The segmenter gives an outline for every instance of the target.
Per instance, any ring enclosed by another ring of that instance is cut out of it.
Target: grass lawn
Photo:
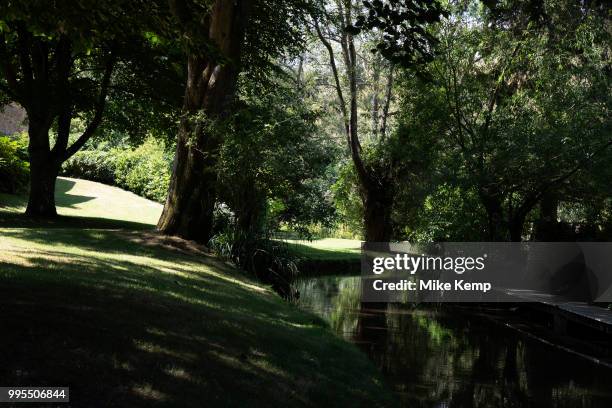
[[[119,221],[123,222],[121,226],[131,228],[152,228],[157,222],[161,214],[163,206],[158,203],[148,200],[121,189],[90,181],[59,177],[56,186],[56,202],[58,215],[80,218],[72,221],[77,225],[81,221],[96,224],[103,226],[107,220]],[[27,197],[4,194],[0,194],[0,214],[5,220],[9,218],[21,218],[15,216],[24,212],[27,204]],[[109,222],[108,226],[119,225],[115,222]],[[64,226],[67,220],[63,220]]]
[[[301,257],[309,259],[326,261],[341,260],[360,260],[361,241],[356,240],[325,238],[311,241],[303,240],[286,240],[290,249]]]
[[[184,407],[219,406],[385,406],[393,404],[374,367],[356,348],[331,334],[321,320],[283,301],[269,289],[251,280],[232,267],[202,252],[197,246],[181,240],[161,237],[151,231],[126,229],[134,226],[151,227],[159,212],[160,206],[124,192],[95,183],[63,179],[72,184],[70,189],[58,191],[59,213],[87,218],[67,218],[41,226],[30,224],[14,214],[21,201],[11,196],[11,209],[4,208],[0,218],[0,385],[70,386],[71,407],[138,407],[161,406]]]

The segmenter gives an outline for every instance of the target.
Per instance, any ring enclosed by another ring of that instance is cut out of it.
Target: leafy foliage
[[[381,32],[381,39],[376,46],[376,50],[389,60],[405,67],[409,67],[432,61],[434,55],[433,47],[438,41],[430,31],[428,25],[440,22],[442,17],[449,15],[439,0],[373,0],[363,2],[367,13],[359,15],[354,25],[347,27],[351,32],[358,33],[364,30],[376,30]]]
[[[26,145],[23,139],[14,140],[7,136],[0,136],[0,192],[7,193],[15,193],[24,191],[27,187],[29,172],[29,165],[27,161]]]
[[[249,80],[251,87],[260,86],[262,91],[271,90],[275,85],[275,79],[281,71],[279,67],[279,60],[292,58],[303,52],[306,44],[306,39],[304,27],[306,23],[306,16],[314,9],[313,2],[309,0],[257,0],[252,2],[250,22],[246,28],[246,33],[241,64],[245,75]]]
[[[537,26],[527,22],[510,26],[484,25],[483,10],[473,9],[457,11],[457,17],[443,24],[439,33],[441,54],[427,67],[429,81],[422,81],[414,90],[403,97],[403,110],[417,116],[425,108],[434,112],[426,126],[438,130],[440,145],[437,167],[440,174],[437,181],[443,187],[426,200],[425,205],[440,204],[439,210],[449,216],[448,231],[441,236],[455,236],[457,218],[435,197],[442,191],[462,191],[465,197],[456,204],[461,206],[479,196],[479,206],[486,211],[490,239],[519,239],[524,232],[524,222],[546,192],[563,193],[608,154],[610,121],[609,116],[610,97],[605,74],[607,47],[601,18],[587,12],[581,21],[563,15],[563,8],[546,9],[549,17],[573,30],[561,31],[560,27]],[[476,229],[471,233],[463,231],[466,237],[478,236],[474,219],[464,218],[465,226]],[[415,97],[423,102],[414,105]]]
[[[229,260],[242,269],[252,274],[260,280],[273,286],[274,290],[287,300],[296,300],[299,295],[293,285],[294,280],[298,274],[297,257],[290,251],[285,243],[256,236],[246,232],[235,229],[229,229],[216,233],[209,241],[208,246],[218,255]]]
[[[97,149],[84,150],[76,154],[64,164],[63,174],[72,177],[82,178],[117,186],[147,198],[160,202],[164,202],[167,192],[169,183],[171,160],[163,143],[152,138],[148,138],[140,145],[135,148],[131,148],[127,145],[112,147],[102,142]]]
[[[62,174],[72,177],[84,179],[111,185],[116,185],[116,180],[115,176],[116,170],[116,159],[112,152],[107,150],[83,150],[78,152],[64,163],[62,170]]]
[[[163,144],[156,142],[152,139],[148,139],[141,145],[135,149],[123,151],[118,154],[115,163],[115,179],[117,185],[144,197],[160,202],[164,201],[167,193],[170,177],[170,161],[166,154]]]
[[[150,33],[145,33],[142,37],[134,38],[124,52],[126,55],[118,60],[105,110],[105,119],[98,132],[98,139],[121,139],[127,134],[133,144],[141,143],[150,135],[171,143],[174,139],[180,116],[186,78],[184,56],[174,40],[153,40]]]
[[[225,129],[226,141],[222,149],[220,164],[221,200],[227,204],[235,214],[237,224],[240,230],[257,234],[284,223],[298,228],[313,222],[329,224],[334,211],[325,194],[326,187],[321,181],[333,158],[334,148],[331,142],[317,133],[315,122],[317,114],[302,103],[300,93],[279,80],[276,91],[261,95],[244,91],[241,108]]]
[[[436,190],[428,194],[422,202],[411,203],[407,212],[411,218],[401,220],[399,224],[403,228],[398,235],[407,241],[427,243],[429,242],[478,241],[486,240],[486,231],[481,227],[486,224],[486,216],[475,191],[463,189],[459,187],[446,184],[435,185]]]
[[[143,49],[144,42],[140,40],[147,25],[152,23],[155,14],[161,12],[153,2],[116,0],[92,1],[84,0],[73,2],[11,1],[3,2],[0,11],[0,50],[7,75],[2,77],[0,89],[12,99],[20,103],[33,114],[33,109],[42,109],[46,106],[32,105],[32,88],[46,82],[45,88],[38,91],[47,93],[45,104],[50,108],[51,120],[57,118],[63,106],[68,105],[76,115],[91,113],[95,108],[101,74],[111,52],[117,60],[127,60],[132,57],[135,50]],[[49,64],[39,66],[40,60],[30,55],[36,53]]]
[[[333,197],[335,206],[342,224],[348,227],[349,231],[358,236],[363,236],[363,204],[360,197],[358,181],[352,163],[346,163],[341,165],[335,182],[332,187]]]

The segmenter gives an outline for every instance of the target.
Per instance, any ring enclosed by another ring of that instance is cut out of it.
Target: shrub
[[[111,185],[115,185],[115,164],[116,158],[110,151],[96,150],[84,150],[77,153],[65,162],[62,169],[62,174],[67,176],[95,181]]]
[[[26,189],[28,183],[29,173],[29,165],[26,159],[26,150],[21,139],[15,140],[5,136],[0,136],[0,192],[11,193],[16,193]]]
[[[127,151],[116,149],[111,150],[116,155],[115,166],[115,181],[117,186],[124,188],[137,194],[159,202],[164,202],[167,193],[171,175],[170,160],[166,156],[163,144],[152,139],[148,139],[136,149]]]
[[[166,155],[164,144],[151,138],[135,149],[118,147],[108,149],[107,145],[100,145],[94,150],[87,150],[78,152],[63,165],[62,174],[71,177],[80,178],[117,186],[144,197],[160,202],[165,200],[171,175],[171,158]]]
[[[16,154],[21,160],[29,163],[29,152],[28,154],[29,137],[27,132],[21,132],[8,136],[14,143],[17,149]]]

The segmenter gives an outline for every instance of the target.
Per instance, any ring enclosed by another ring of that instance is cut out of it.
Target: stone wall
[[[8,135],[27,130],[26,117],[26,112],[22,107],[14,103],[13,103],[0,107],[0,135]]]

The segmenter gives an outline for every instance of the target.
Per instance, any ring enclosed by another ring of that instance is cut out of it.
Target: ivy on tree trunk
[[[162,215],[158,223],[158,229],[164,233],[204,242],[209,239],[212,231],[213,213],[216,200],[217,164],[219,150],[222,143],[222,137],[214,129],[215,123],[228,118],[232,112],[239,70],[241,51],[250,5],[249,0],[216,0],[209,14],[203,31],[209,33],[209,41],[216,49],[218,56],[204,56],[194,52],[188,56],[188,75],[183,108],[183,118],[180,123],[175,157],[169,191]],[[179,23],[186,28],[192,26],[194,16],[185,13],[186,7],[184,1],[177,0],[171,3],[171,8]]]

